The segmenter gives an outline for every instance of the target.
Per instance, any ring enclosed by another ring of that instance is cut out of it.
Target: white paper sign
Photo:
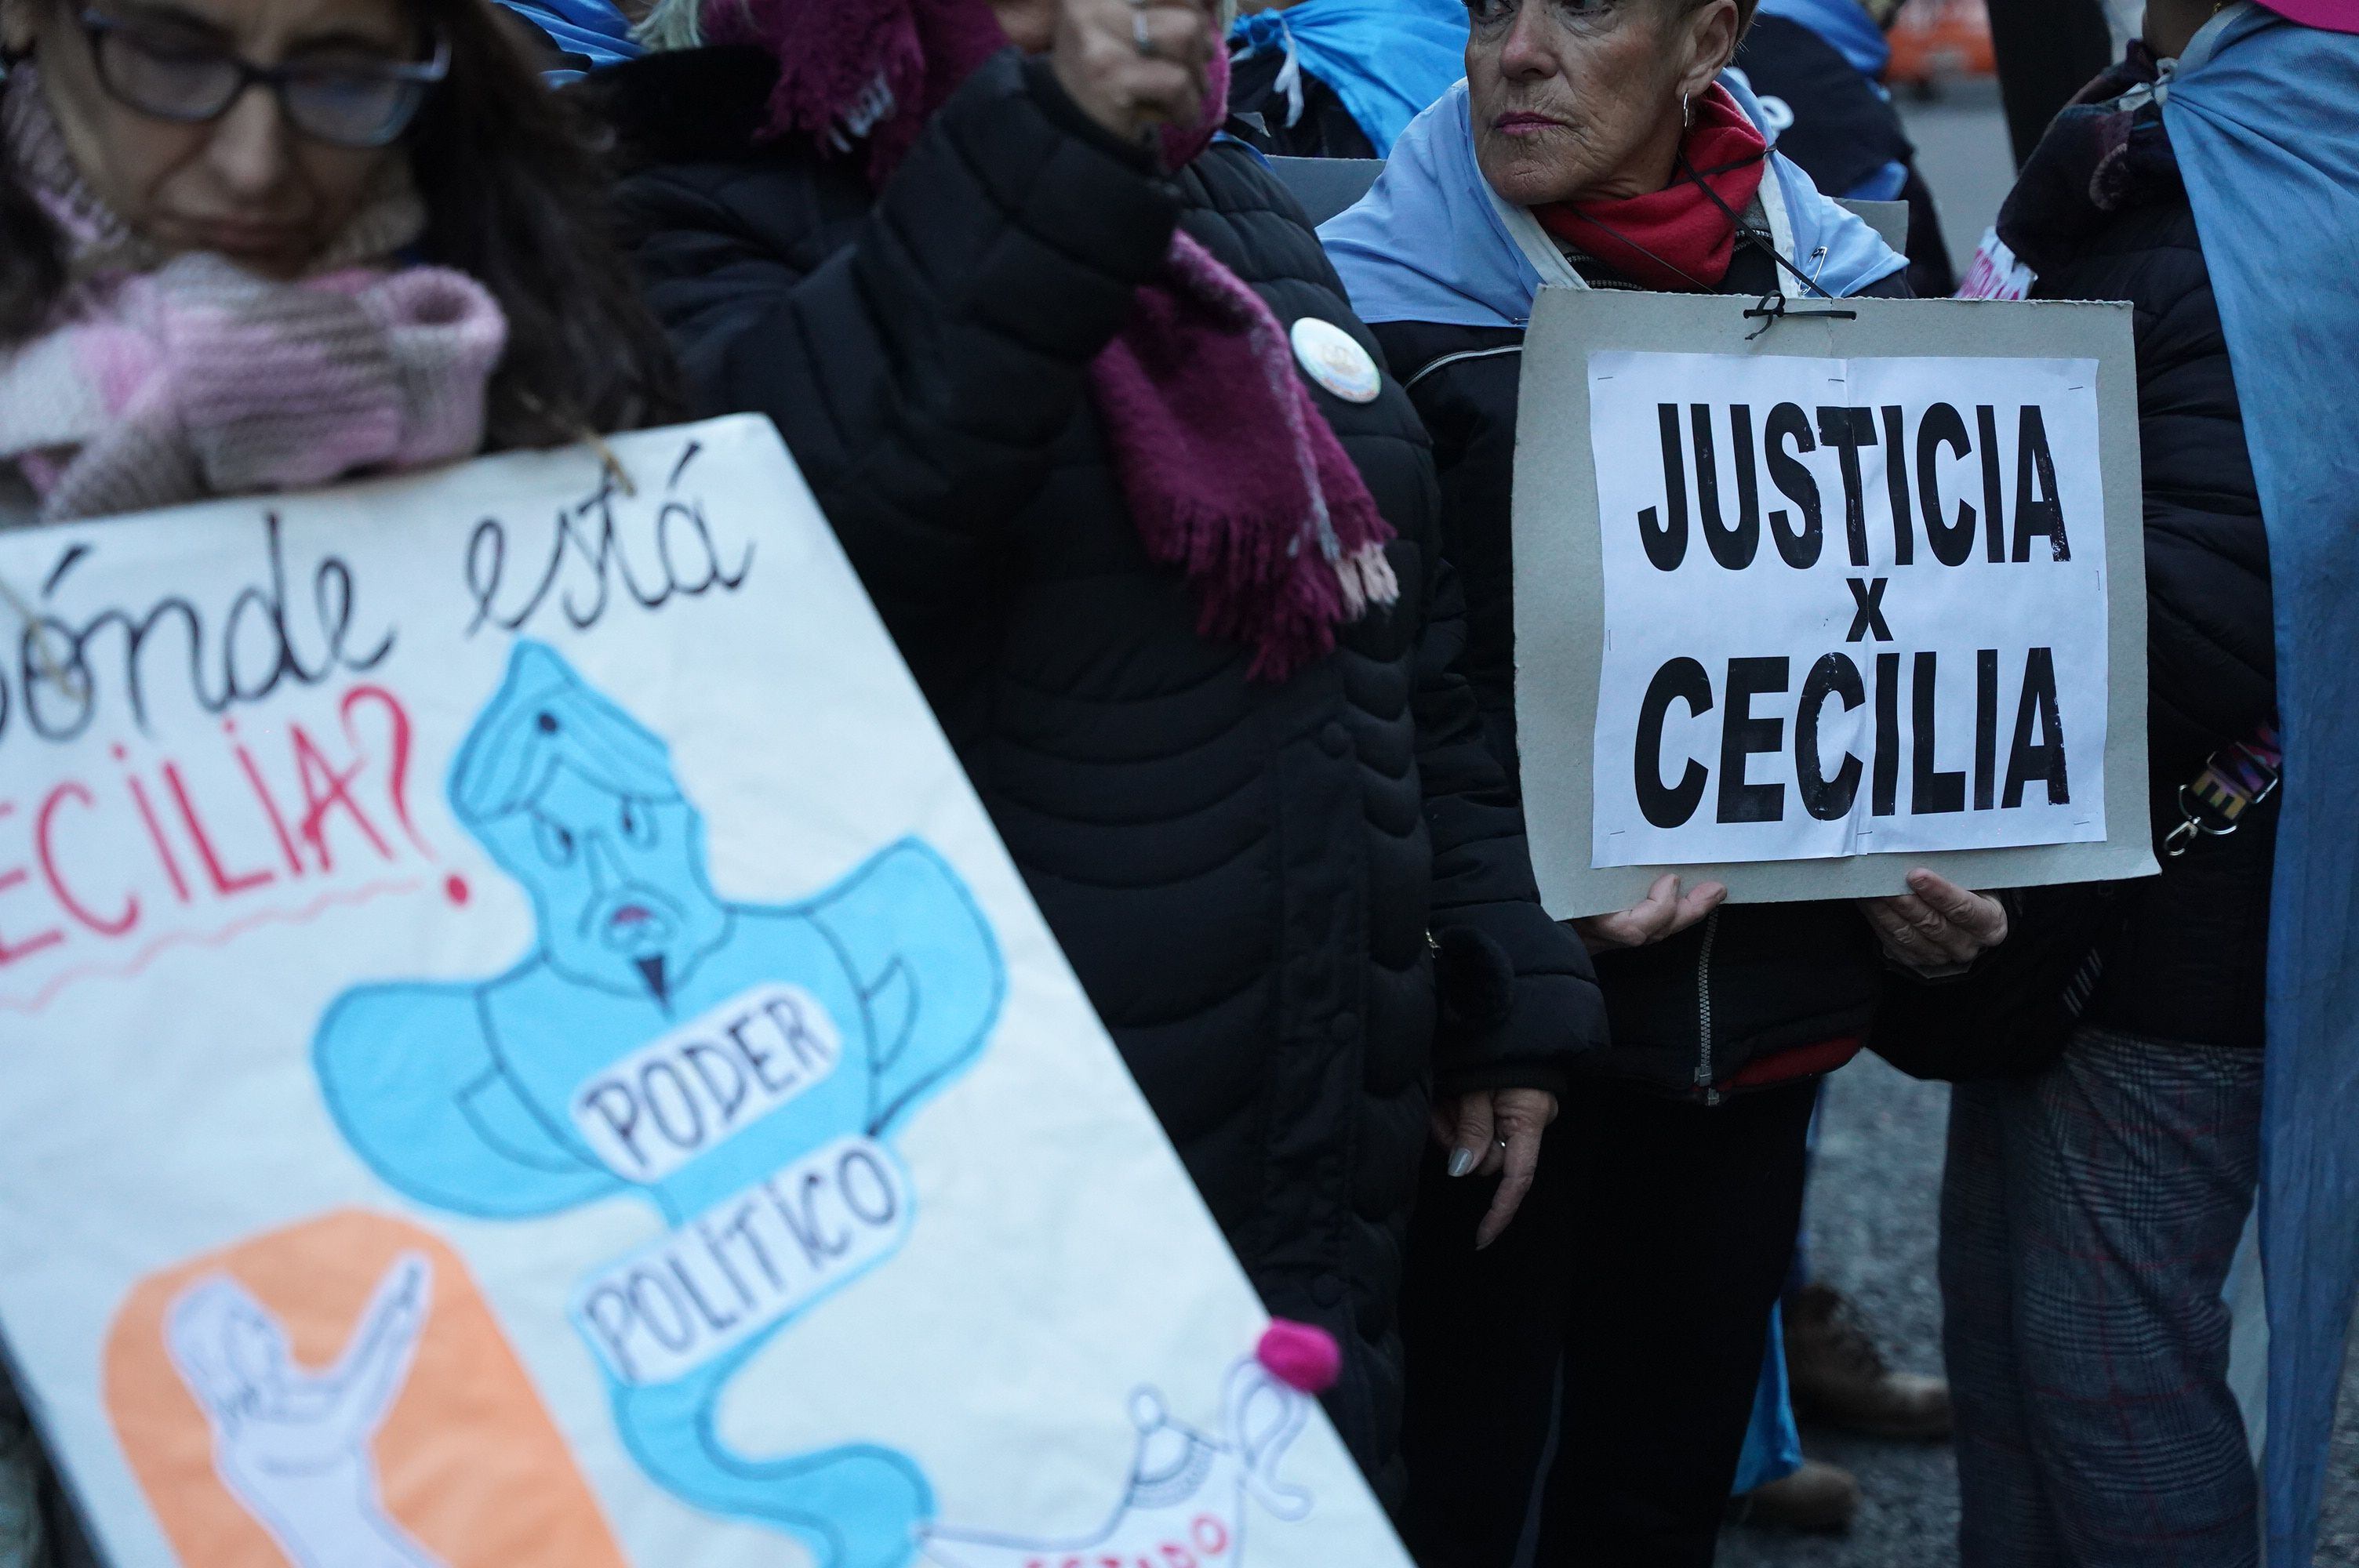
[[[1587,363],[1604,585],[1604,639],[1595,724],[1593,865],[1609,867],[1752,861],[2104,841],[2107,709],[2106,513],[2097,448],[2096,362],[2086,360],[1755,357],[1615,351],[1592,353]]]
[[[0,669],[0,1328],[22,1386],[108,1561],[121,1568],[652,1568],[1408,1567],[1381,1514],[1314,1401],[1269,1377],[1252,1354],[1267,1320],[1089,1007],[774,431],[745,417],[616,440],[634,494],[582,451],[510,456],[419,479],[0,536],[0,575],[38,614]]]
[[[1738,903],[1899,893],[1919,866],[1978,888],[2147,876],[2156,869],[2147,817],[2144,563],[2134,350],[2125,306],[1894,300],[1790,301],[1774,317],[1749,298],[1542,290],[1525,343],[1513,501],[1517,741],[1529,839],[1543,903],[1561,918],[1629,908],[1666,870],[1724,884]]]

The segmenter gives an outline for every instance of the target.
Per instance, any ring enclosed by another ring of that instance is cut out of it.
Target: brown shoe
[[[1840,1467],[1821,1461],[1806,1459],[1797,1472],[1732,1499],[1731,1519],[1743,1524],[1825,1534],[1847,1532],[1861,1503],[1861,1487],[1854,1476]]]
[[[1846,1300],[1831,1286],[1811,1283],[1785,1303],[1784,1341],[1794,1408],[1801,1418],[1881,1438],[1937,1441],[1951,1434],[1952,1418],[1949,1386],[1942,1379],[1893,1371]]]

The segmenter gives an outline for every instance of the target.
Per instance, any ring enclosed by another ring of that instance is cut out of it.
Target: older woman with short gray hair
[[[1964,961],[2005,934],[1999,905],[1919,871],[1908,896],[1872,902],[1723,907],[1723,889],[1666,878],[1636,909],[1582,924],[1608,1006],[1612,1044],[1582,1060],[1516,1227],[1485,1249],[1470,1241],[1480,1184],[1431,1160],[1412,1238],[1406,1302],[1410,1541],[1427,1568],[1502,1568],[1515,1558],[1562,1388],[1558,1454],[1543,1485],[1538,1562],[1639,1568],[1710,1563],[1799,1224],[1807,1132],[1821,1078],[1861,1049],[1886,957],[1931,970]],[[1431,432],[1444,492],[1443,538],[1469,597],[1469,670],[1496,754],[1516,768],[1511,500],[1522,339],[1539,287],[1692,293],[1905,294],[1904,261],[1774,149],[1763,111],[1726,65],[1750,18],[1750,0],[1471,0],[1467,81],[1409,126],[1371,195],[1321,232],[1358,312],[1374,329]]]

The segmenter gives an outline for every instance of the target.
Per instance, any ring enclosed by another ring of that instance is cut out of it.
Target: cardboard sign
[[[2129,320],[2121,307],[1843,301],[1848,316],[1747,317],[1745,299],[1548,290],[1527,341],[1516,491],[1518,724],[1529,827],[1544,899],[1562,917],[1626,907],[1666,869],[1726,883],[1740,902],[1897,892],[1916,865],[1983,887],[2147,874],[2143,557]]]
[[[629,493],[585,452],[516,455],[413,480],[0,536],[0,575],[38,613],[0,675],[0,1019],[11,1091],[0,1104],[0,1325],[18,1380],[108,1561],[124,1568],[649,1568],[1407,1565],[1407,1560],[1315,1402],[1267,1376],[1252,1354],[1266,1319],[1082,995],[773,429],[744,417],[616,440]]]

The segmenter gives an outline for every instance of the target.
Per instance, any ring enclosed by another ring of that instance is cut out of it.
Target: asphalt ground
[[[1905,93],[1897,100],[1909,135],[1917,147],[1917,165],[1933,193],[1945,240],[1962,276],[1984,231],[1992,224],[2013,181],[2014,168],[1995,80],[1957,82],[1944,87],[1930,100]]]

